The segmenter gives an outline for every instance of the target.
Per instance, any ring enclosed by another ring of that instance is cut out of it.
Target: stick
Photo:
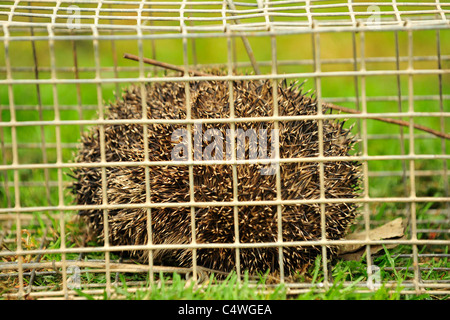
[[[172,70],[179,71],[184,73],[184,68],[174,65],[170,64],[147,58],[143,58],[143,62],[149,64]],[[414,124],[413,126],[414,128],[431,134],[444,139],[450,139],[450,134],[444,133],[419,124]],[[368,113],[366,119],[372,119],[382,121],[387,123],[396,124],[402,126],[409,127],[410,123],[407,121],[389,118],[376,117],[369,114]],[[325,103],[324,105],[329,108],[343,112],[354,114],[362,114],[362,112],[352,109],[339,106],[329,103]],[[198,71],[192,70],[188,70],[188,72],[193,74],[196,76],[211,76],[211,74],[203,73]],[[124,58],[130,59],[136,61],[140,61],[139,57],[131,54],[125,53]]]
[[[407,121],[397,119],[387,118],[372,116],[368,113],[366,119],[373,119],[389,123],[396,124],[401,126],[410,127],[410,123]],[[415,124],[412,126],[416,129],[421,130],[442,138],[446,139],[450,139],[450,134],[448,134],[434,130],[428,127],[419,124]],[[348,113],[357,114],[361,114],[362,112],[348,108],[343,107],[328,103],[323,104],[328,108]]]
[[[144,63],[161,67],[163,68],[181,72],[184,74],[185,70],[183,67],[181,67],[174,65],[147,58],[144,57],[142,60]],[[127,59],[128,59],[136,61],[140,61],[140,59],[138,56],[127,53],[125,53],[123,57]],[[211,76],[211,74],[204,73],[194,70],[188,70],[188,74],[189,72],[195,76]]]
[[[107,263],[104,261],[87,261],[69,260],[64,263],[61,261],[33,262],[27,263],[22,263],[23,270],[33,269],[34,272],[37,269],[52,269],[59,274],[59,268],[74,266],[85,269],[83,272],[101,273],[106,272],[107,268],[111,271],[126,273],[126,272],[133,273],[149,272],[151,266],[132,263]],[[193,268],[153,265],[152,268],[154,272],[162,272],[184,274],[189,274],[193,272]],[[208,274],[214,273],[216,275],[228,275],[228,273],[223,271],[208,268],[200,266],[197,266],[197,270],[203,278],[208,278]],[[16,270],[18,267],[18,263],[0,263],[0,271]],[[249,279],[258,280],[260,276],[249,276]],[[269,274],[268,279],[277,281],[277,277],[271,276]],[[5,274],[16,275],[16,273],[11,273],[5,272]]]
[[[241,36],[242,41],[244,46],[246,50],[251,63],[256,75],[260,75],[261,73],[258,64],[255,59],[253,51],[250,44],[248,40],[245,36]],[[228,6],[229,6],[231,10],[236,10],[236,8],[232,0],[227,0]],[[232,20],[236,25],[240,23],[240,19],[235,19],[233,20]]]

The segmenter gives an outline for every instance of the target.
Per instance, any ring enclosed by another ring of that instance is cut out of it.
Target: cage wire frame
[[[332,283],[326,248],[331,245],[353,244],[366,246],[367,275],[373,275],[371,245],[403,244],[412,247],[413,279],[403,281],[401,293],[450,295],[449,280],[424,281],[421,277],[419,259],[426,256],[448,260],[449,254],[420,254],[418,246],[450,246],[449,239],[422,239],[418,237],[417,203],[442,203],[445,217],[443,233],[447,233],[450,220],[447,155],[445,139],[441,138],[442,154],[415,154],[415,140],[431,135],[414,132],[416,117],[440,117],[441,133],[446,133],[445,121],[450,115],[444,106],[450,99],[443,91],[443,77],[450,72],[442,66],[450,57],[441,53],[440,33],[449,28],[450,4],[439,1],[422,2],[286,1],[239,2],[235,1],[175,1],[171,2],[87,0],[73,1],[56,0],[28,1],[0,1],[1,42],[4,47],[4,64],[0,65],[0,86],[7,87],[8,105],[0,106],[10,114],[10,121],[0,121],[3,189],[7,195],[7,206],[0,209],[0,220],[12,230],[0,233],[1,258],[17,256],[17,262],[0,263],[0,275],[17,277],[18,285],[7,297],[66,298],[75,294],[71,285],[72,266],[89,268],[93,261],[73,261],[66,258],[68,254],[105,253],[100,268],[88,272],[105,272],[105,285],[86,285],[83,291],[90,294],[112,294],[117,281],[111,281],[111,275],[120,272],[149,272],[150,282],[161,269],[153,264],[152,253],[154,249],[191,249],[193,256],[193,268],[178,268],[180,273],[189,273],[194,280],[201,279],[203,270],[196,262],[196,250],[204,248],[235,248],[237,281],[243,281],[239,262],[241,249],[275,247],[279,250],[280,279],[292,294],[327,289]],[[232,165],[233,202],[197,202],[195,197],[193,165],[212,165],[207,161],[194,160],[192,154],[192,138],[188,137],[188,161],[171,161],[172,166],[189,166],[189,201],[182,203],[155,203],[150,201],[149,167],[168,164],[149,160],[147,127],[151,124],[184,124],[190,136],[193,124],[200,123],[191,114],[189,81],[223,80],[229,84],[230,116],[222,119],[201,119],[201,123],[229,123],[232,132],[238,122],[273,121],[275,130],[281,121],[304,120],[317,120],[319,127],[319,156],[312,158],[280,158],[278,149],[274,159],[238,160],[232,139],[232,160],[214,161],[214,165],[223,164]],[[273,90],[274,116],[261,118],[239,118],[234,116],[233,80],[269,79],[275,89],[281,79],[313,78],[318,104],[347,102],[354,103],[360,114],[323,114],[320,107],[317,115],[287,117],[278,115],[277,90]],[[319,162],[320,199],[282,200],[280,170],[276,174],[277,200],[238,201],[237,164],[273,163],[280,164],[294,162]],[[144,111],[141,120],[106,120],[102,84],[114,84],[120,93],[119,83],[139,83],[143,99],[142,104],[146,105],[145,83],[171,81],[185,83],[186,113],[185,120],[148,119]],[[144,41],[149,41],[155,54],[155,41],[163,39],[179,39],[182,43],[183,69],[188,70],[198,67],[195,44],[196,38],[225,38],[227,46],[227,75],[195,77],[187,72],[180,76],[153,77],[147,74],[156,68],[144,64]],[[189,206],[191,214],[192,243],[187,244],[153,244],[151,234],[152,207]],[[109,204],[106,192],[106,166],[145,166],[146,202],[141,204]],[[142,162],[106,162],[104,126],[110,124],[142,124],[146,159]],[[109,244],[108,209],[147,207],[149,243],[141,245],[113,246]],[[232,243],[197,243],[195,233],[195,208],[210,206],[233,206],[236,241]],[[101,167],[103,205],[67,205],[64,200],[63,170],[76,167]],[[267,243],[243,243],[239,241],[238,208],[251,205],[276,205],[278,241]],[[282,238],[282,205],[320,204],[322,238],[314,241],[285,242]],[[318,284],[288,282],[283,271],[283,246],[318,246],[322,248],[323,283]],[[362,162],[362,196],[354,199],[330,199],[325,197],[324,178],[324,162],[354,160]],[[325,203],[361,203],[364,229],[368,233],[365,240],[330,240],[326,238],[325,219]],[[65,215],[82,209],[102,209],[105,223],[104,245],[99,247],[67,247]],[[374,240],[369,238],[371,222],[369,204],[403,203],[409,214],[410,238]],[[62,142],[61,127],[69,125],[84,126],[99,125],[101,161],[94,163],[63,162],[62,148],[74,148],[77,144]],[[358,123],[361,154],[345,157],[324,157],[323,121],[329,119],[355,119]],[[51,212],[60,222],[60,248],[45,248],[46,232],[42,237],[39,248],[26,249],[20,231],[33,212]],[[94,67],[80,67],[75,63],[74,67],[57,67],[54,46],[59,41],[71,41],[75,48],[76,41],[91,41],[94,54]],[[39,66],[35,57],[34,66],[12,66],[10,45],[17,42],[32,43],[33,51],[35,41],[48,42],[50,67]],[[277,58],[277,36],[311,34],[312,59],[281,61]],[[408,93],[406,98],[398,88],[398,96],[366,97],[366,78],[376,76],[408,77]],[[353,58],[322,59],[320,38],[322,33],[350,33],[353,41]],[[369,192],[369,177],[394,175],[408,179],[410,186],[405,185],[405,195],[400,197],[370,197]],[[384,31],[396,33],[396,57],[365,57],[365,34]],[[35,85],[38,91],[41,85],[52,86],[53,105],[44,105],[38,92],[38,105],[16,105],[13,87],[17,85]],[[409,120],[408,132],[392,136],[380,134],[368,135],[367,121],[374,118],[403,117]],[[325,77],[354,77],[355,96],[330,99],[322,96],[322,82]],[[21,206],[20,187],[44,187],[48,198],[52,187],[58,189],[58,203],[31,207]],[[415,178],[423,175],[441,175],[444,180],[445,196],[416,196]],[[413,33],[420,30],[433,30],[437,34],[436,56],[414,56]],[[111,252],[148,249],[150,256],[148,265],[137,266],[131,270],[111,259]],[[368,140],[382,139],[388,136],[400,140],[402,147],[401,155],[368,155]],[[136,40],[139,58],[136,66],[120,66],[115,41]],[[419,75],[436,75],[439,82],[439,95],[415,96],[413,77]],[[248,41],[252,36],[270,39],[271,61],[256,61]],[[367,102],[390,101],[407,102],[408,111],[368,113]],[[51,290],[32,285],[37,273],[62,274],[61,288]],[[369,172],[368,163],[375,160],[394,160],[403,162],[403,171]],[[77,87],[77,103],[73,105],[59,104],[58,84],[71,84]],[[40,143],[21,143],[17,134],[18,127],[34,126],[40,129]],[[44,157],[40,163],[19,163],[19,148],[41,149]],[[64,110],[98,110],[98,118],[63,120],[59,114]],[[99,41],[111,40],[114,59],[114,66],[102,66]],[[83,105],[80,92],[82,83],[96,86],[97,105]],[[45,182],[20,181],[19,170],[44,170]],[[416,112],[413,105],[419,100],[439,101],[440,112]],[[284,64],[313,65],[313,72],[279,73],[278,67]],[[443,170],[416,170],[415,160],[442,160]],[[37,110],[40,114],[40,120],[18,120],[15,113],[20,110]],[[353,71],[322,71],[322,66],[338,62],[353,65]],[[235,49],[237,40],[242,40],[248,55],[248,62],[237,62]],[[406,57],[400,55],[397,35],[400,31],[407,33],[408,49]],[[372,62],[390,62],[396,64],[396,69],[368,70],[365,65]],[[438,66],[433,69],[415,69],[415,61],[434,61]],[[369,19],[373,13],[366,9],[371,6],[388,7],[378,13],[380,18],[374,23]],[[56,144],[46,142],[44,130],[49,127],[55,127]],[[41,262],[39,257],[46,254],[61,254],[61,261]],[[17,79],[12,74],[18,71],[34,72],[35,78]],[[254,74],[237,75],[232,71],[241,66],[253,68]],[[54,110],[54,120],[42,119],[42,110]],[[51,162],[45,156],[50,148],[56,150],[56,162]],[[374,290],[368,283],[357,283],[357,287],[363,291]],[[118,78],[120,71],[135,72],[135,77]],[[57,169],[57,181],[52,181],[47,172],[51,169]],[[87,71],[95,74],[94,78],[81,78],[78,73]],[[62,78],[57,75],[64,72],[74,72],[75,78]],[[11,130],[11,143],[4,142],[5,129]],[[16,250],[5,250],[3,245],[12,242],[16,245]],[[136,290],[140,282],[129,282],[129,291]],[[11,150],[12,162],[7,164],[6,149]],[[40,72],[50,72],[50,79],[40,78]],[[271,68],[268,74],[260,73],[260,66]],[[36,256],[35,262],[25,262],[25,256]],[[7,170],[13,171],[13,181],[8,181]],[[112,77],[101,76],[103,71],[114,72]],[[68,10],[70,5],[77,5],[77,13]],[[14,240],[8,240],[8,232],[16,233]],[[408,64],[404,70],[399,67],[400,63]],[[53,269],[53,271],[36,271],[36,269]],[[409,153],[404,152],[408,142]],[[355,284],[345,281],[346,286]]]

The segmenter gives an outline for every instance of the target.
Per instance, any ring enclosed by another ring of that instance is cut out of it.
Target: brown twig
[[[371,116],[370,113],[367,113],[366,119],[372,119],[382,121],[388,123],[396,124],[401,126],[410,127],[410,122],[402,120],[396,119]],[[419,124],[415,124],[412,126],[416,129],[427,132],[436,136],[446,139],[450,139],[450,134],[445,133],[437,131],[428,127]],[[352,109],[339,106],[329,103],[325,103],[324,105],[329,108],[332,109],[348,113],[355,114],[361,114],[362,112]]]
[[[144,56],[143,61],[144,63],[152,65],[161,67],[163,68],[181,72],[184,73],[185,69],[182,67],[162,62],[153,59],[145,58]],[[125,53],[123,57],[127,59],[133,60],[136,61],[140,61],[140,59],[138,56],[127,53]],[[188,70],[188,74],[189,72],[195,76],[211,76],[211,74],[204,73],[194,70]]]
[[[149,64],[176,71],[183,72],[184,74],[184,68],[174,65],[143,57],[143,63]],[[366,119],[372,119],[382,121],[387,123],[396,124],[401,126],[410,127],[410,122],[403,120],[372,116],[367,112]],[[444,133],[419,124],[414,124],[413,126],[414,128],[434,135],[438,137],[446,139],[450,139],[450,134]],[[331,109],[353,114],[362,114],[362,112],[352,109],[339,106],[329,103],[324,103],[325,106]],[[196,76],[210,76],[212,75],[194,70],[188,70],[188,72]],[[136,61],[140,61],[139,57],[131,54],[125,53],[123,58],[130,59]]]

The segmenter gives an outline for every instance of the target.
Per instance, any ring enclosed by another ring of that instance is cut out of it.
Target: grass
[[[251,281],[246,273],[239,284],[237,274],[232,273],[224,280],[220,280],[211,275],[209,279],[196,287],[193,282],[184,279],[178,274],[158,274],[151,284],[149,274],[120,273],[118,285],[113,287],[112,295],[107,295],[106,290],[100,295],[92,295],[84,292],[93,284],[97,286],[106,283],[106,274],[93,270],[81,273],[81,290],[76,291],[80,297],[90,299],[125,299],[129,300],[152,299],[194,299],[208,300],[229,299],[262,300],[266,299],[333,300],[357,300],[446,299],[450,296],[439,296],[427,294],[416,295],[413,290],[410,294],[404,294],[404,283],[414,278],[414,271],[411,267],[411,259],[400,256],[410,250],[409,246],[402,245],[392,249],[383,248],[383,251],[373,257],[373,265],[378,268],[377,287],[372,291],[366,289],[368,278],[365,256],[359,261],[334,260],[330,266],[330,281],[328,289],[324,287],[324,276],[321,256],[317,257],[315,265],[306,273],[293,278],[292,283],[310,283],[312,287],[308,292],[291,294],[287,285],[268,282],[267,275],[261,275],[258,281]],[[56,249],[61,247],[60,226],[57,218],[47,215],[45,220],[41,215],[35,213],[29,227],[22,233],[24,250],[36,249],[45,226],[51,221],[48,236],[53,238],[45,247],[49,249]],[[449,268],[450,264],[447,257],[421,261],[421,277],[422,281],[450,280],[450,274],[441,268]],[[60,273],[35,276],[34,286],[50,287],[54,290],[61,290],[62,280]],[[69,221],[65,224],[66,232],[66,247],[73,247],[82,233],[82,226]],[[13,277],[5,280],[0,278],[0,295],[7,293],[17,285],[17,278]],[[62,257],[58,254],[46,254],[40,260],[45,261],[60,261]],[[99,252],[85,255],[86,260],[104,259],[104,254]],[[66,260],[77,260],[78,254],[66,254]],[[24,257],[24,262],[31,262],[36,258],[30,255]],[[112,252],[111,261],[118,261],[120,257]],[[111,282],[115,284],[116,274],[112,271]],[[430,206],[425,206],[418,214],[423,214]],[[441,253],[448,254],[448,247],[444,247]],[[26,275],[24,286],[28,284],[29,279]],[[96,243],[88,243],[89,246],[96,246]],[[419,253],[424,252],[427,248],[423,247]]]
[[[304,274],[299,274],[290,279],[287,283],[310,283],[311,289],[301,293],[289,291],[289,285],[268,281],[267,274],[259,276],[259,280],[250,279],[245,273],[239,283],[236,273],[231,273],[224,279],[218,279],[212,273],[209,278],[198,285],[176,273],[157,274],[151,282],[148,273],[111,273],[112,292],[108,295],[105,288],[102,294],[89,294],[91,286],[106,285],[105,273],[86,268],[80,275],[81,289],[75,292],[79,297],[89,299],[115,299],[138,300],[146,299],[159,300],[181,299],[188,300],[272,300],[276,299],[303,300],[384,300],[449,299],[449,295],[433,295],[426,293],[418,295],[412,290],[405,294],[405,284],[415,277],[410,257],[401,257],[411,249],[404,244],[392,249],[385,248],[373,257],[373,267],[377,268],[372,283],[376,286],[371,290],[367,290],[367,283],[371,278],[367,273],[367,263],[364,255],[360,261],[348,261],[336,259],[329,266],[329,287],[324,286],[325,277],[321,257],[317,257],[314,265]],[[61,247],[60,226],[57,219],[48,215],[45,221],[39,214],[33,214],[35,220],[23,234],[23,245],[25,250],[36,249],[39,245],[38,237],[41,237],[47,222],[51,221],[49,235],[54,238],[45,246],[49,249],[56,249]],[[450,264],[447,257],[420,261],[422,281],[450,280],[450,274],[441,268],[449,268]],[[62,290],[62,274],[43,274],[35,277],[34,286],[48,287],[52,290]],[[68,221],[65,226],[67,232],[66,247],[73,247],[82,233],[82,226]],[[7,293],[17,285],[17,277],[12,277],[6,280],[0,279],[0,295]],[[46,254],[40,260],[45,261],[60,261],[62,257],[58,254]],[[84,255],[85,260],[105,259],[101,252]],[[66,254],[66,260],[77,260],[78,254]],[[24,257],[24,262],[31,262],[36,258],[30,255]],[[111,252],[111,261],[118,261],[120,257]],[[28,286],[29,277],[25,276],[23,285]],[[448,254],[448,247],[444,247],[442,253]],[[97,246],[92,241],[88,246]],[[426,248],[421,248],[420,253],[424,252]],[[429,207],[425,206],[423,212]]]
[[[412,294],[408,295],[400,294],[403,288],[402,283],[405,277],[397,273],[394,278],[397,282],[393,290],[386,283],[380,283],[376,289],[371,291],[361,289],[357,286],[366,281],[366,277],[362,275],[354,275],[354,269],[365,270],[365,265],[360,262],[347,263],[339,262],[332,270],[333,281],[327,290],[323,288],[323,274],[321,270],[321,257],[318,257],[312,271],[311,289],[305,293],[297,294],[290,293],[286,284],[280,284],[268,286],[265,278],[261,276],[259,281],[255,282],[250,280],[248,274],[244,274],[243,278],[239,283],[236,273],[230,273],[225,280],[218,281],[212,274],[206,282],[199,285],[184,279],[177,272],[170,276],[159,275],[156,281],[131,291],[127,284],[126,276],[120,275],[121,282],[119,286],[113,288],[111,296],[106,295],[106,290],[103,295],[95,296],[86,293],[81,290],[75,290],[79,296],[91,300],[100,299],[149,300],[274,300],[398,300],[419,300],[436,298],[426,294],[418,295]],[[345,281],[351,281],[350,285]],[[448,298],[444,296],[439,299]]]
[[[287,285],[280,284],[265,291],[266,278],[260,278],[257,290],[246,275],[239,284],[236,275],[232,274],[220,281],[212,277],[199,287],[177,275],[159,274],[151,285],[147,274],[120,274],[119,285],[108,298],[145,299],[441,299],[449,296],[403,294],[402,290],[415,276],[410,256],[412,247],[401,245],[391,249],[385,248],[373,257],[373,264],[379,268],[380,287],[373,291],[361,290],[368,280],[365,257],[360,261],[334,260],[330,271],[331,279],[329,288],[323,287],[324,275],[320,258],[307,275],[300,275],[294,280],[298,283],[310,282],[314,287],[306,293],[290,295]],[[7,85],[0,85],[0,120],[5,123],[11,120],[10,104],[15,106],[14,115],[18,121],[52,120],[56,117],[53,107],[56,103],[60,106],[59,115],[62,120],[96,119],[98,101],[108,102],[115,99],[115,91],[129,84],[123,82],[118,85],[103,83],[100,88],[101,96],[97,96],[97,84],[81,84],[79,88],[72,84],[39,85],[43,109],[41,116],[35,107],[24,110],[24,106],[38,106],[37,86],[19,84],[12,86],[12,98]],[[50,181],[69,182],[68,170],[47,169],[5,170],[0,175],[0,204],[2,208],[27,207],[41,207],[60,204],[69,205],[74,200],[66,190],[60,190],[57,185],[49,186],[48,191],[41,186],[4,187],[6,181],[13,182],[16,174],[20,182],[43,182],[47,174]],[[22,225],[22,245],[25,250],[38,249],[47,225],[49,241],[44,245],[48,250],[61,248],[61,229],[60,218],[63,216],[67,248],[81,246],[80,237],[84,229],[70,218],[77,212],[53,213],[38,211],[30,213],[30,221]],[[56,148],[48,147],[44,154],[40,148],[28,147],[24,144],[55,144],[59,138],[64,144],[77,144],[84,129],[77,125],[60,125],[60,137],[52,124],[44,127],[42,136],[40,126],[20,126],[16,128],[17,141],[23,146],[18,148],[18,163],[42,163],[45,156],[50,164],[57,161]],[[418,253],[440,253],[442,257],[423,258],[419,261],[421,268],[420,276],[423,281],[450,280],[448,254],[448,246],[417,246]],[[313,59],[310,34],[277,37],[278,61]],[[369,197],[405,197],[412,184],[408,177],[405,184],[400,176],[370,177],[369,182]],[[321,34],[321,59],[353,58],[351,34],[346,33]],[[419,228],[441,231],[449,228],[440,222],[447,219],[444,204],[439,202],[416,203],[417,221],[426,221]],[[225,63],[227,59],[226,39],[196,39],[197,62],[201,64],[210,63]],[[365,57],[395,57],[393,33],[366,33]],[[329,98],[355,97],[354,77],[323,77],[321,81],[322,97]],[[393,76],[379,77],[365,77],[366,97],[397,96],[397,78]],[[429,176],[416,176],[415,183],[417,196],[445,197],[445,177],[439,174]],[[369,204],[372,227],[404,214],[408,206],[403,203]],[[169,63],[183,64],[182,45],[180,39],[156,40],[156,58]],[[450,141],[443,142],[439,139],[416,139],[413,145],[406,139],[403,153],[408,154],[413,146],[415,154],[441,154],[450,148]],[[418,56],[436,56],[436,35],[434,31],[418,31],[413,34],[414,54]],[[368,155],[401,155],[402,151],[399,140],[384,138],[368,141]],[[416,75],[412,77],[413,93],[416,97],[439,94],[439,83],[436,76]],[[11,62],[13,67],[33,66],[30,42],[11,42]],[[73,67],[72,43],[61,39],[56,44],[56,66],[61,67]],[[398,160],[368,161],[369,172],[384,171],[401,172],[404,165],[409,170],[410,162]],[[367,134],[397,134],[401,130],[407,137],[409,129],[367,119]],[[13,164],[12,144],[13,134],[11,127],[1,127],[2,142],[6,147],[0,149],[0,158],[4,164]],[[271,61],[270,39],[255,37],[250,40],[257,61]],[[94,67],[93,45],[88,41],[79,41],[77,45],[79,67]],[[119,66],[135,67],[136,63],[119,58],[123,52],[137,53],[137,43],[129,40],[117,40],[116,45]],[[61,275],[49,274],[35,277],[34,286],[50,286],[54,290],[61,290]],[[367,102],[368,112],[396,112],[399,107],[397,101]],[[417,170],[442,170],[449,163],[441,160],[417,160],[413,163]],[[82,288],[92,284],[102,285],[107,280],[104,274],[84,271],[81,275]],[[101,66],[112,66],[114,62],[110,41],[100,41]],[[49,48],[45,41],[36,42],[39,66],[50,67]],[[436,129],[441,129],[441,120],[448,129],[450,120],[437,117],[420,117],[413,120]],[[14,250],[16,225],[9,227],[1,220],[0,231],[6,232],[7,247],[1,250]],[[439,111],[439,101],[414,101],[414,110],[421,112]],[[314,72],[313,65],[280,65],[280,73]],[[1,277],[0,282],[0,297],[17,286],[17,277]],[[448,232],[418,232],[418,239],[448,239]],[[352,64],[323,64],[322,71],[354,70]],[[411,79],[407,75],[399,78],[401,95],[408,96]],[[407,33],[399,32],[400,56],[407,55],[408,42]],[[62,148],[62,162],[72,162],[75,149],[72,145]],[[441,55],[450,55],[449,42],[443,41],[450,31],[441,29]],[[393,64],[367,63],[368,70],[395,70]],[[413,66],[418,69],[436,69],[435,61],[417,61]],[[249,61],[240,41],[236,41],[237,61]],[[14,71],[14,79],[34,79],[33,72]],[[450,91],[450,77],[444,74],[441,89],[445,95]],[[39,258],[44,261],[61,261],[61,255],[48,253]],[[92,79],[96,75],[91,71],[80,71],[80,79]],[[58,72],[57,77],[63,79],[74,79],[74,73]],[[103,253],[89,253],[85,259],[104,259]],[[151,58],[151,43],[144,42],[144,55]],[[315,79],[311,78],[305,83],[305,89],[315,90]],[[120,71],[119,77],[136,77],[136,72]],[[130,281],[144,282],[138,290],[131,290]],[[403,100],[399,108],[406,113],[409,107],[408,100]],[[88,294],[82,289],[76,293],[85,298],[99,298]],[[15,262],[16,256],[3,256],[2,262]],[[362,96],[362,78],[358,78],[358,97]],[[4,50],[0,43],[0,65],[4,60]],[[50,78],[50,72],[42,71],[39,78]],[[449,110],[449,100],[443,100],[444,112]],[[67,254],[65,259],[77,259],[79,254]],[[23,260],[30,262],[37,258],[28,254]],[[193,62],[192,47],[189,41],[189,60]],[[105,71],[101,77],[113,77],[114,73]],[[343,106],[355,108],[355,103],[343,102]],[[443,69],[449,69],[448,60],[443,60]],[[356,124],[357,120],[349,120],[345,126]],[[120,258],[112,252],[111,259],[115,261]],[[408,64],[401,62],[400,69],[406,69]],[[361,52],[357,36],[357,55]],[[263,67],[263,71],[270,73],[270,67]],[[84,108],[78,112],[78,103]],[[25,286],[30,277],[24,277]],[[0,73],[0,80],[6,76]]]

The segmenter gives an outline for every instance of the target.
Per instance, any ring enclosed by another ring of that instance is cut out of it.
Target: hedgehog
[[[317,119],[278,120],[278,132],[273,119],[266,121],[260,118],[274,116],[274,105],[278,105],[278,115],[282,117],[316,115],[319,107],[314,94],[302,90],[302,85],[283,81],[274,86],[271,80],[255,80],[221,81],[199,80],[186,83],[160,81],[145,84],[145,91],[138,85],[132,85],[124,89],[121,98],[106,105],[106,119],[142,119],[144,111],[148,119],[182,120],[187,118],[186,91],[189,89],[190,119],[226,119],[233,115],[247,120],[234,122],[235,132],[254,133],[235,140],[237,159],[252,159],[266,140],[267,158],[273,158],[277,148],[279,159],[319,157],[319,123]],[[110,245],[141,245],[149,243],[149,228],[151,230],[151,244],[188,244],[192,242],[191,206],[176,206],[176,204],[190,202],[230,202],[234,200],[233,183],[233,163],[193,164],[193,200],[190,190],[189,165],[171,165],[176,147],[186,147],[187,139],[173,137],[176,130],[188,130],[188,125],[175,122],[146,124],[149,161],[165,161],[165,165],[151,165],[147,167],[150,193],[146,194],[146,169],[145,165],[105,167],[107,204],[123,205],[132,204],[136,206],[111,209],[107,211]],[[238,217],[235,221],[233,204],[194,207],[195,243],[233,244],[236,240],[236,228],[239,243],[269,243],[278,241],[277,205],[252,204],[253,201],[277,200],[277,169],[281,183],[281,200],[320,199],[319,161],[312,161],[280,162],[275,171],[271,163],[243,162],[236,164],[237,184],[237,200],[247,204],[238,206]],[[103,125],[106,162],[141,162],[146,159],[144,149],[144,125],[130,122]],[[320,203],[281,204],[282,241],[309,241],[322,239]],[[360,190],[360,163],[356,161],[324,161],[324,197],[331,199],[357,197]],[[205,159],[205,150],[211,150],[211,139],[206,139],[209,131],[226,138],[215,140],[211,154],[215,159],[230,159],[226,148],[215,148],[230,141],[231,122],[198,121],[201,125],[191,125],[192,160]],[[72,170],[71,190],[78,205],[99,205],[103,203],[102,168],[78,166]],[[344,128],[345,121],[323,119],[322,123],[323,133],[323,155],[332,157],[349,156],[356,142],[350,128]],[[332,240],[343,239],[357,216],[358,208],[356,202],[325,203],[326,238]],[[258,247],[246,247],[239,250],[240,269],[251,273],[280,272],[278,246]],[[290,274],[305,271],[322,252],[321,246],[291,246],[282,247],[283,271]],[[196,250],[196,265],[231,273],[236,267],[236,253],[234,248],[200,248]],[[100,126],[94,126],[82,135],[81,144],[75,159],[76,163],[95,163],[101,160]],[[154,249],[152,257],[155,264],[189,267],[193,262],[192,249]],[[79,214],[87,224],[90,234],[102,241],[104,237],[103,209],[80,209]],[[130,257],[141,262],[147,262],[149,258],[148,250],[134,250],[129,252]],[[148,224],[148,208],[144,205],[149,195],[151,203],[175,204],[151,208],[151,229]],[[338,248],[331,246],[326,248],[328,256],[335,257]],[[187,148],[181,148],[180,159],[188,159]],[[230,105],[230,85],[233,93],[233,104]],[[328,112],[326,105],[321,105],[322,113]],[[142,93],[146,94],[144,110]],[[261,143],[255,147],[252,138]],[[278,133],[276,145],[274,132]]]

